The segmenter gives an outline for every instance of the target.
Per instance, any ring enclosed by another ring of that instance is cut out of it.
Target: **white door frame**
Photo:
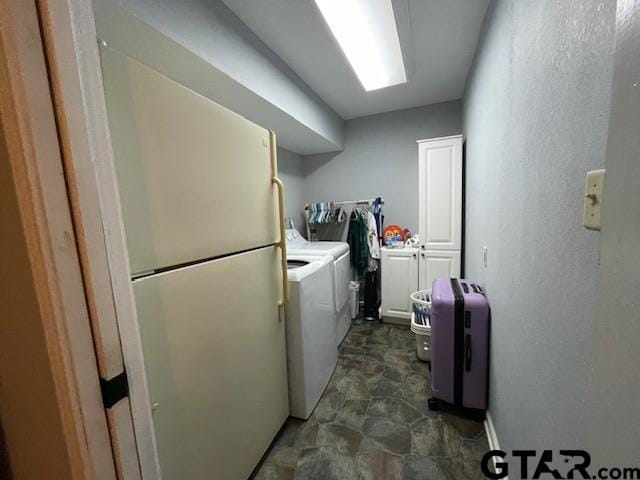
[[[0,321],[11,335],[0,335],[0,374],[2,378],[2,421],[12,473],[17,478],[30,478],[115,479],[117,474],[100,386],[98,367],[90,320],[90,301],[87,292],[81,256],[83,239],[76,237],[66,180],[48,71],[47,55],[41,31],[40,6],[36,0],[7,0],[0,3],[0,105],[3,151],[3,192],[5,203],[1,211],[3,224],[17,234],[3,238],[3,280],[13,282],[11,288],[20,290],[16,298],[4,298],[0,305]]]
[[[161,479],[134,300],[125,239],[107,120],[93,7],[90,0],[38,0],[43,32],[67,183],[82,263],[82,269],[101,378],[108,380],[126,370],[130,394],[107,410],[114,454],[120,478]]]

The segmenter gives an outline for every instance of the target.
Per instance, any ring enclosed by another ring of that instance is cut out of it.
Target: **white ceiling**
[[[223,0],[247,26],[285,62],[331,107],[345,120],[372,114],[437,103],[461,98],[489,0],[393,0],[401,41],[404,37],[403,52],[409,78],[406,84],[368,92],[363,89],[323,19],[313,0]],[[408,20],[402,13],[408,11]]]

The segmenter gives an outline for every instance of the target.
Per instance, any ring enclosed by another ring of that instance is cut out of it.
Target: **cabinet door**
[[[427,250],[448,250],[453,251],[461,249],[462,187],[462,136],[457,136],[436,140],[419,142],[419,224],[421,247]]]
[[[461,258],[460,251],[445,251],[439,250],[431,251],[428,250],[420,252],[419,273],[419,290],[431,290],[432,283],[434,278],[440,277],[457,278],[460,274],[460,268]]]
[[[409,299],[410,294],[418,290],[418,254],[417,249],[403,249],[401,250],[383,250],[382,255],[381,290],[382,288],[382,316],[403,319],[410,319],[411,313],[411,303]]]

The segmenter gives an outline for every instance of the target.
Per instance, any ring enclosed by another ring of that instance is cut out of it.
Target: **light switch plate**
[[[483,266],[486,268],[488,264],[488,248],[487,246],[483,246],[481,251],[482,259]]]
[[[586,228],[594,230],[601,230],[601,213],[603,186],[605,170],[601,169],[587,172],[584,201],[583,219],[583,223]]]

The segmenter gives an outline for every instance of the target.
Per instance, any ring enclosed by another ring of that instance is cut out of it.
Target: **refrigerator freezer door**
[[[102,66],[110,128],[132,273],[138,273],[218,256],[276,243],[279,238],[277,218],[277,194],[270,178],[276,173],[271,171],[269,132],[253,123],[173,81],[148,67],[104,45],[101,49]]]
[[[277,303],[280,295],[279,252],[275,247],[267,247],[135,280],[134,287],[151,400],[156,406],[153,415],[162,473],[164,479],[247,479],[288,415],[287,375],[284,322],[279,320]]]

